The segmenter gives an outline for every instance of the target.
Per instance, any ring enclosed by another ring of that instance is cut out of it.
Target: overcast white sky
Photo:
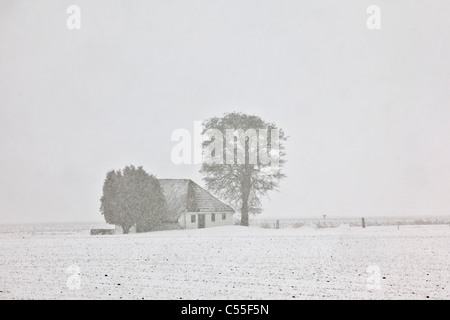
[[[356,216],[448,215],[450,207],[450,34],[450,1],[363,1],[236,0],[80,1],[35,1],[1,0],[0,9],[0,223],[27,222],[101,221],[99,200],[106,172],[129,164],[140,165],[160,178],[190,178],[203,186],[197,165],[176,166],[171,161],[171,133],[178,128],[193,130],[194,121],[236,110],[256,114],[284,129],[289,136],[286,175],[279,193],[271,192],[271,201],[264,201],[265,217],[273,217]],[[366,9],[371,3],[381,6],[381,30],[368,30]],[[81,7],[81,30],[68,30],[66,8],[73,3]]]

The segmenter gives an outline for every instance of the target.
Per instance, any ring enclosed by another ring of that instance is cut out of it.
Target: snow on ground
[[[423,226],[379,227],[357,228],[346,225],[336,228],[315,229],[311,227],[276,229],[249,228],[234,226],[195,230],[164,231],[142,234],[90,236],[89,231],[59,232],[52,230],[44,232],[26,231],[16,232],[9,230],[0,232],[0,299],[366,299],[450,299],[450,227],[446,225]],[[77,265],[80,269],[80,289],[70,290],[66,284],[68,279],[74,279],[74,269],[67,270],[70,265]],[[381,280],[379,289],[368,290],[367,283],[371,284],[374,276]],[[366,273],[370,265],[380,269],[380,275]]]

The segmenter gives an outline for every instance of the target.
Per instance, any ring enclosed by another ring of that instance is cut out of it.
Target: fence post
[[[362,218],[362,228],[365,228],[365,218]]]

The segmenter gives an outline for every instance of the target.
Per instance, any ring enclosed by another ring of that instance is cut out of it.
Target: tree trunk
[[[241,225],[244,226],[249,226],[249,212],[248,203],[248,199],[243,200],[241,211]]]
[[[241,190],[242,194],[241,195],[242,202],[241,213],[241,225],[244,226],[249,226],[249,204],[248,204],[250,192],[250,184],[247,182],[246,184],[245,182]]]
[[[251,169],[249,165],[245,163],[245,166],[243,180],[241,180],[241,197],[242,201],[241,214],[241,225],[244,226],[249,226],[249,205],[248,203],[250,194],[251,184]]]

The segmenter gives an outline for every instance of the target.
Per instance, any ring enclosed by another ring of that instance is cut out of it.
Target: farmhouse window
[[[191,215],[191,223],[195,223],[196,221],[196,215]]]
[[[214,222],[215,222],[215,213],[211,213],[211,221]]]
[[[222,220],[226,220],[226,213],[222,213]]]

